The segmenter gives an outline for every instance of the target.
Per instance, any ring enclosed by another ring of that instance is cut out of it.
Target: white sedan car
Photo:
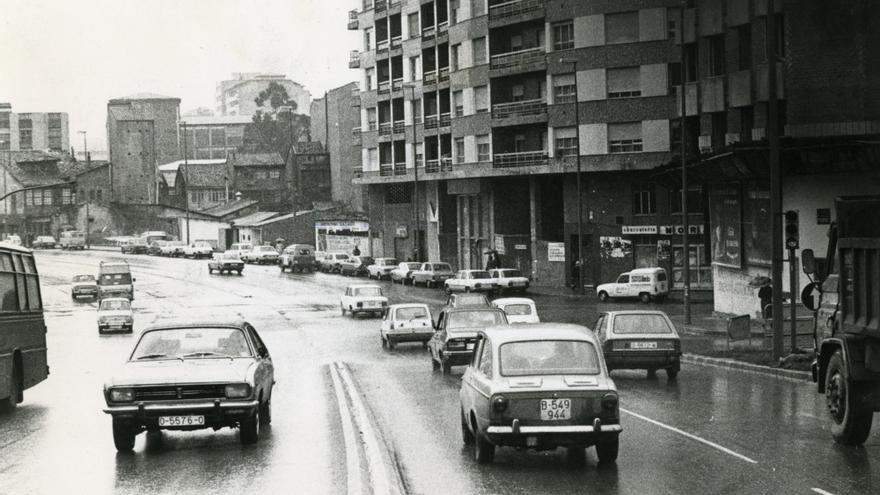
[[[490,276],[494,279],[500,290],[509,292],[516,291],[525,293],[528,288],[530,283],[528,278],[523,276],[522,272],[517,269],[507,268],[489,269]]]
[[[503,310],[507,316],[509,324],[522,323],[540,323],[540,319],[538,315],[534,301],[528,298],[500,298],[492,301],[491,303],[493,306]]]
[[[340,301],[341,312],[343,316],[348,312],[353,316],[362,313],[373,314],[380,317],[385,311],[388,305],[388,299],[384,296],[380,287],[375,285],[360,284],[348,286]]]
[[[432,315],[426,304],[414,303],[391,305],[387,311],[380,327],[380,334],[383,347],[390,350],[394,349],[397,343],[404,342],[420,342],[424,347],[434,334]]]
[[[451,278],[444,281],[447,294],[454,292],[493,292],[497,287],[496,281],[492,279],[488,272],[484,270],[460,270]]]
[[[398,261],[393,258],[376,258],[372,264],[367,267],[368,278],[380,280],[383,278],[391,278],[391,271],[398,267]]]
[[[254,246],[251,250],[246,252],[241,255],[242,260],[247,263],[268,264],[273,264],[277,263],[279,256],[278,252],[273,246]]]
[[[213,247],[210,243],[203,241],[197,241],[192,243],[191,243],[183,248],[183,254],[185,258],[212,258],[214,253]]]
[[[131,304],[128,298],[106,298],[101,300],[98,308],[97,315],[98,330],[100,334],[110,331],[116,331],[132,333],[133,329],[133,313],[131,308]]]

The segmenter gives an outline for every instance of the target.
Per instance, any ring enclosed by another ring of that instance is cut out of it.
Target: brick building
[[[229,157],[233,180],[236,193],[241,193],[243,199],[257,201],[261,211],[290,211],[292,195],[292,178],[284,159],[277,153],[237,152]]]

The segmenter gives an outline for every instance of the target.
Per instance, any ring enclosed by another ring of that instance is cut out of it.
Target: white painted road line
[[[754,464],[758,464],[757,461],[715,443],[679,429],[625,409],[621,408],[620,411],[629,415],[663,428],[686,437],[704,444],[725,453],[747,462]]]
[[[830,492],[823,490],[819,488],[812,488],[812,491],[820,495],[835,495],[831,492]]]
[[[359,448],[354,431],[351,417],[348,410],[347,403],[340,378],[333,364],[328,366],[332,380],[340,415],[342,426],[346,455],[347,489],[348,495],[360,495],[362,484],[360,477],[360,463],[358,453]]]

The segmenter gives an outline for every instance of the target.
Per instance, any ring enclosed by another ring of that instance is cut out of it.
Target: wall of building
[[[254,114],[258,107],[254,101],[261,91],[265,90],[271,82],[278,83],[286,89],[289,96],[296,104],[296,112],[302,114],[308,114],[311,98],[310,92],[297,82],[287,79],[284,75],[266,74],[233,74],[233,79],[218,83],[216,95],[216,110],[218,115],[233,115],[250,116]]]
[[[358,88],[357,83],[352,83],[333,89],[326,93],[324,98],[313,100],[311,107],[311,135],[313,139],[322,143],[329,154],[331,176],[332,200],[346,203],[351,209],[363,211],[365,203],[364,198],[365,192],[363,187],[351,184],[356,170],[361,169],[361,151],[359,135],[354,139],[353,130],[360,127],[360,96],[356,93]]]
[[[37,112],[19,113],[11,112],[11,105],[4,105],[0,110],[0,150],[32,150],[66,152],[70,150],[69,117],[67,113],[57,112]],[[28,143],[25,133],[29,133],[30,138]],[[30,128],[26,127],[25,122],[29,122]]]

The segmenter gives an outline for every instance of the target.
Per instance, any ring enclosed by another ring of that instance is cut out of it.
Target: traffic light
[[[789,210],[784,213],[785,223],[785,243],[787,248],[792,249],[798,249],[799,245],[799,233],[798,212],[794,210]]]

